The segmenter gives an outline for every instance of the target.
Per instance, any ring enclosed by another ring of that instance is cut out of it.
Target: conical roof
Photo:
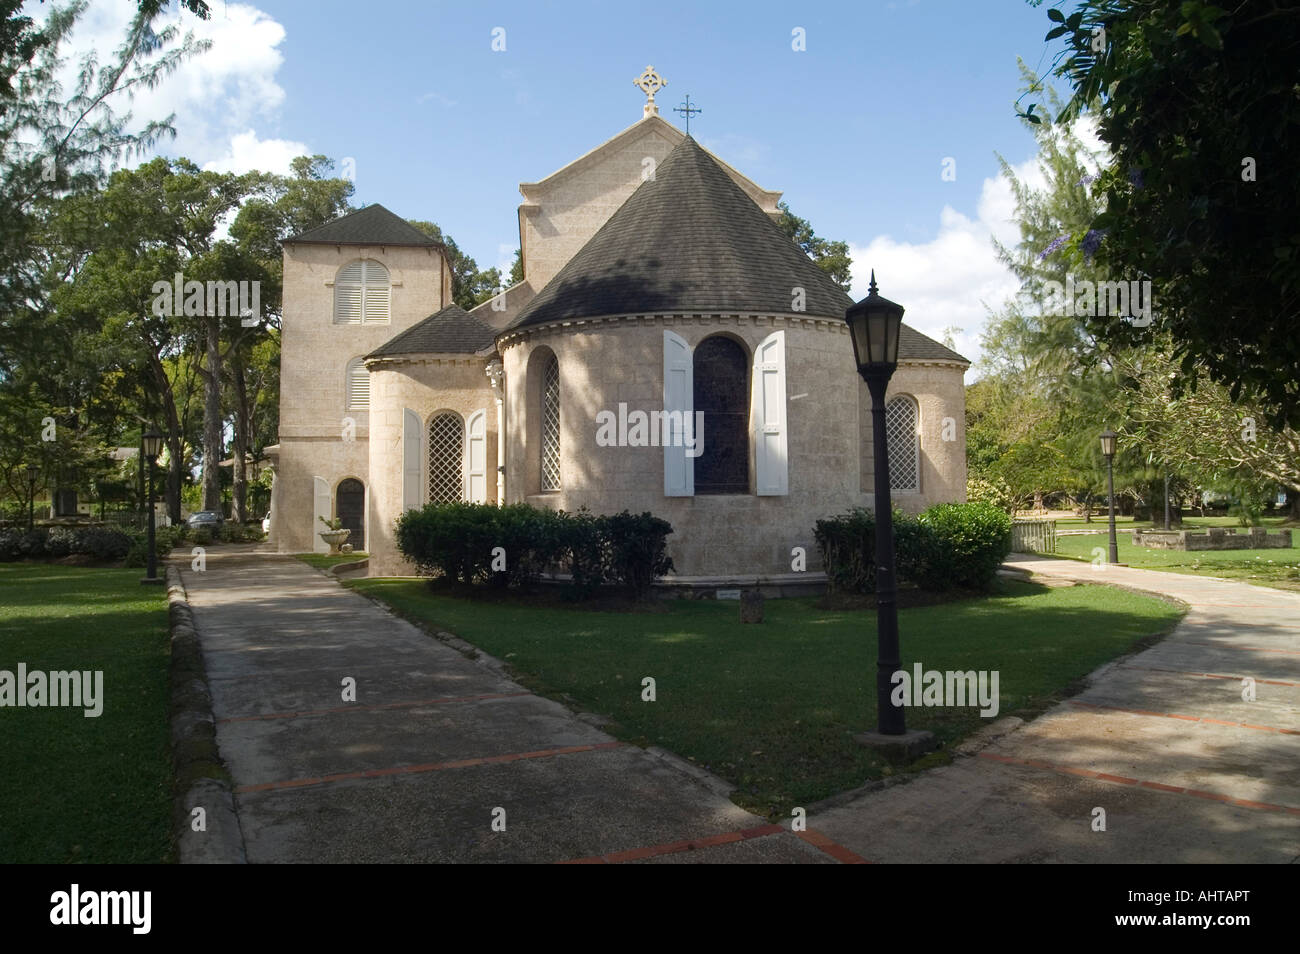
[[[555,320],[627,314],[699,312],[784,314],[794,312],[795,288],[804,289],[804,314],[841,319],[853,300],[780,229],[694,139],[688,136],[659,164],[653,179],[645,180],[608,221],[520,313],[507,331]]]
[[[473,354],[490,346],[495,338],[495,331],[479,319],[469,314],[453,303],[397,335],[369,354],[366,358],[373,358],[407,354]]]

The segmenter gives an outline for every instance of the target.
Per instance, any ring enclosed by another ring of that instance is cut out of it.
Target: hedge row
[[[941,591],[957,587],[980,590],[988,590],[1011,547],[1011,519],[1004,511],[988,503],[938,504],[916,517],[894,510],[895,568],[897,578],[927,590]],[[870,510],[859,508],[845,514],[816,522],[815,537],[824,561],[830,591],[872,593],[875,587],[875,516]]]
[[[124,560],[125,568],[146,566],[148,550],[147,531],[127,531],[114,527],[99,526],[79,527],[56,527],[25,529],[0,529],[0,563],[26,559],[60,558],[72,555],[86,555],[98,561]],[[209,545],[215,540],[209,527],[194,531],[183,525],[155,527],[155,551],[159,558],[166,557],[174,547],[184,544]],[[243,542],[261,540],[263,535],[259,528],[225,524],[218,531],[215,538],[224,542]]]
[[[647,596],[654,579],[673,570],[672,560],[666,556],[666,537],[673,532],[669,523],[646,512],[636,516],[627,511],[611,516],[596,516],[585,510],[574,513],[534,507],[521,503],[499,507],[487,504],[449,503],[408,510],[397,520],[396,535],[399,551],[423,572],[465,583],[489,582],[504,586],[530,586],[549,570],[570,574],[572,595],[583,599],[605,584],[618,584],[637,599]]]
[[[59,558],[71,555],[85,555],[102,561],[123,559],[132,545],[132,536],[117,528],[92,526],[88,527],[40,527],[29,530],[12,528],[0,530],[0,562],[24,559]]]

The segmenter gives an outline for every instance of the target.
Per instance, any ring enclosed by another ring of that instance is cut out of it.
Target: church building
[[[570,511],[653,513],[673,524],[668,547],[679,577],[704,583],[778,581],[791,573],[793,548],[804,547],[810,572],[818,568],[812,529],[817,519],[874,502],[870,397],[858,373],[844,314],[852,299],[777,226],[779,193],[758,186],[660,116],[653,95],[663,83],[650,68],[636,82],[648,96],[640,121],[541,181],[520,184],[519,229],[524,279],[468,312],[451,303],[451,269],[443,246],[379,204],[285,240],[279,444],[275,447],[271,542],[280,552],[324,551],[321,517],[341,519],[356,550],[368,552],[370,575],[412,574],[395,545],[394,522],[404,510],[439,501],[518,502]],[[965,498],[965,381],[967,359],[905,324],[886,404],[893,501],[908,511]]]

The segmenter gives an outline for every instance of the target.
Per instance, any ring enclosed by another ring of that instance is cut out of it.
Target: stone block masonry
[[[1149,531],[1137,530],[1133,532],[1133,543],[1138,546],[1156,549],[1192,551],[1214,551],[1248,549],[1283,549],[1292,547],[1291,530],[1270,532],[1261,527],[1254,527],[1243,533],[1238,533],[1234,528],[1212,528],[1207,531]]]

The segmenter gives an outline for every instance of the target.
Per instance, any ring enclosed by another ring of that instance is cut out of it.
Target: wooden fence
[[[1023,553],[1056,553],[1056,520],[1032,520],[1012,519],[1012,551]]]

